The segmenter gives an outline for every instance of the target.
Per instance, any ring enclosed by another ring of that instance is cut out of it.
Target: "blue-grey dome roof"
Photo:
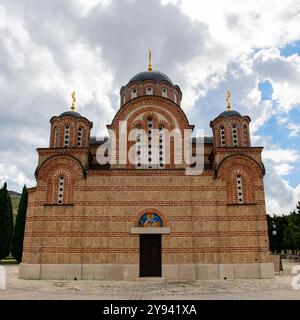
[[[221,113],[218,117],[224,117],[237,116],[242,117],[242,116],[239,112],[232,110],[228,111],[225,111]]]
[[[59,115],[59,117],[65,116],[69,116],[76,117],[74,118],[82,117],[80,114],[74,111],[66,111]]]
[[[171,79],[165,74],[159,71],[144,71],[137,74],[133,77],[130,79],[129,83],[132,82],[136,82],[140,83],[146,80],[152,80],[158,82],[166,81],[170,83],[172,85],[174,85]]]

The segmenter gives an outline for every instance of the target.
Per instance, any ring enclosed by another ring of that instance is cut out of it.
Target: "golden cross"
[[[228,89],[227,91],[227,111],[230,111],[231,107],[231,93]]]
[[[149,57],[148,61],[149,59],[148,64],[148,71],[152,71],[151,56],[151,49],[149,49]]]
[[[75,95],[75,91],[74,90],[71,96],[72,98],[72,102],[71,111],[74,112],[75,110],[75,103],[76,99]]]

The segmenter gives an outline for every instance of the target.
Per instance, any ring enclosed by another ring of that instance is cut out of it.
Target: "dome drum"
[[[147,71],[139,73],[130,80],[127,85],[122,87],[120,93],[120,97],[121,99],[120,104],[121,106],[133,99],[142,96],[150,95],[163,97],[173,101],[179,106],[182,98],[182,94],[179,86],[173,84],[170,78],[164,74],[158,71]]]

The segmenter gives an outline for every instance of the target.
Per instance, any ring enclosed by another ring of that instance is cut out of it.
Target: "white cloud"
[[[300,156],[300,152],[292,149],[283,149],[269,143],[269,141],[265,143],[266,149],[262,154],[263,159],[266,169],[266,175],[264,180],[266,195],[266,205],[268,213],[273,214],[286,214],[293,210],[300,197],[300,184],[294,189],[284,177],[292,173],[295,166],[299,162]],[[258,140],[262,139],[264,139],[261,136]]]
[[[284,162],[290,163],[294,163],[300,159],[300,153],[296,150],[288,149],[276,148],[278,149],[269,150],[265,150],[262,155],[264,160],[270,160],[277,164],[281,164]]]
[[[289,136],[291,137],[295,137],[299,136],[300,130],[300,124],[289,123],[288,122],[287,127],[290,131]]]

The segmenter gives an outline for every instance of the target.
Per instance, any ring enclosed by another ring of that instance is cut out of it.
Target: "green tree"
[[[24,186],[18,208],[18,211],[15,224],[13,240],[12,247],[12,254],[15,259],[20,263],[22,261],[23,245],[25,227],[26,215],[28,200],[28,194],[26,186]]]
[[[296,250],[300,250],[300,202],[298,202],[297,206],[297,210],[291,213],[291,214],[289,217],[289,226],[291,233],[292,238],[295,251]]]
[[[285,250],[289,248],[284,241],[286,227],[288,223],[288,217],[286,216],[276,216],[278,215],[271,216],[267,215],[268,229],[270,245],[270,251],[279,253],[282,251],[280,250]]]
[[[5,182],[4,185],[1,189],[0,192],[0,260],[5,258],[6,257],[10,254],[13,235],[13,216],[12,205],[10,197],[7,190],[7,185]]]

